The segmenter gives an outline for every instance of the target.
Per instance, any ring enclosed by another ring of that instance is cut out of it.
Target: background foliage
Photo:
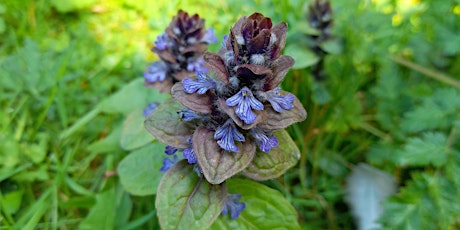
[[[346,177],[358,162],[366,162],[393,175],[400,188],[397,194],[385,201],[385,211],[381,221],[385,228],[404,229],[460,229],[460,179],[460,91],[460,0],[395,0],[337,0],[332,2],[334,21],[333,34],[336,39],[322,45],[330,53],[325,60],[326,79],[315,82],[308,68],[318,60],[308,48],[311,43],[307,35],[315,32],[306,23],[307,2],[298,0],[284,1],[177,1],[150,0],[20,1],[9,0],[0,2],[0,228],[49,229],[158,229],[154,199],[155,185],[158,181],[160,154],[148,154],[162,148],[159,143],[147,145],[153,139],[136,125],[147,102],[164,100],[168,97],[142,87],[142,72],[149,62],[156,58],[149,50],[156,36],[162,32],[178,9],[200,14],[221,39],[239,16],[259,11],[277,22],[283,20],[290,24],[286,52],[296,58],[296,70],[289,72],[284,87],[300,97],[309,114],[307,120],[288,129],[301,151],[300,163],[280,178],[264,183],[291,202],[298,212],[301,227],[305,229],[354,229],[356,225],[344,200]],[[140,181],[153,186],[142,187],[132,181]],[[216,51],[221,44],[214,44],[209,50]]]

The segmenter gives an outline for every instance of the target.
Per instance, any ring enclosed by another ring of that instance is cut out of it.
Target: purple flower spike
[[[239,217],[240,213],[244,210],[246,206],[245,204],[241,202],[237,202],[240,198],[241,200],[241,195],[239,194],[228,194],[227,199],[224,205],[222,212],[223,215],[227,215],[230,211],[230,215],[232,219],[235,219]]]
[[[235,144],[235,140],[241,142],[245,141],[245,140],[244,136],[240,133],[231,119],[228,119],[224,124],[218,128],[217,129],[214,135],[214,139],[216,140],[220,139],[221,140],[217,141],[218,145],[223,149],[229,151],[235,152],[239,152],[238,148]]]
[[[296,97],[292,94],[288,94],[284,96],[281,96],[279,87],[277,87],[271,91],[270,90],[267,94],[267,99],[270,103],[275,111],[279,112],[280,114],[282,111],[282,109],[287,110],[294,108],[293,103]]]
[[[158,104],[156,103],[148,103],[147,108],[146,107],[143,111],[144,116],[146,117],[150,115],[158,106]]]
[[[183,111],[178,112],[179,116],[182,121],[191,121],[193,120],[202,118],[203,117],[197,114],[193,111],[188,109],[181,110]]]
[[[168,48],[168,46],[171,46],[172,44],[170,40],[168,38],[166,33],[160,34],[162,35],[157,36],[157,40],[154,42],[155,46],[158,50],[164,50]]]
[[[208,77],[205,74],[201,73],[199,74],[198,75],[198,80],[193,80],[189,78],[186,78],[182,80],[183,87],[185,92],[190,94],[196,92],[201,95],[205,93],[209,90],[211,89],[215,89],[216,88],[216,84],[214,80]]]
[[[198,58],[197,60],[188,62],[187,67],[187,71],[191,72],[195,72],[196,74],[201,73],[205,73],[209,72],[209,69],[205,67],[205,63],[203,59],[204,58]]]
[[[183,151],[183,156],[185,160],[186,158],[189,164],[193,164],[197,163],[197,161],[194,151],[192,147],[191,147],[189,148],[188,148]]]
[[[264,108],[263,104],[258,100],[254,97],[250,89],[245,86],[238,93],[231,97],[226,100],[226,104],[229,106],[237,106],[235,111],[239,118],[245,122],[247,124],[251,124],[256,120],[256,116],[257,115],[252,112],[251,108],[255,110],[263,110]]]
[[[144,77],[148,83],[153,83],[159,81],[164,81],[166,76],[166,74],[168,71],[168,67],[165,63],[161,61],[156,61],[158,62],[155,62],[151,65],[147,67],[147,69],[144,73]]]
[[[170,155],[172,155],[178,151],[178,149],[172,146],[167,145],[165,148],[165,154]]]
[[[161,172],[165,172],[169,170],[178,160],[178,158],[175,154],[173,160],[169,159],[171,158],[164,158],[163,161],[163,165],[161,169],[160,170]]]
[[[218,38],[216,36],[213,28],[208,28],[210,29],[207,29],[202,39],[201,40],[201,41],[209,44],[214,43],[218,41]]]
[[[225,34],[227,35],[224,35],[222,45],[223,48],[226,48],[226,45],[229,35]]]
[[[269,132],[265,132],[265,131],[259,128],[254,128],[250,130],[252,131],[251,132],[256,141],[259,145],[259,149],[264,152],[268,152],[272,149],[271,148],[277,147],[279,143],[277,138],[274,136],[269,134]]]

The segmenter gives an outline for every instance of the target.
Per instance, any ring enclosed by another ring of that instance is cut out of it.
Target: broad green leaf
[[[300,44],[292,43],[291,44],[286,46],[284,53],[289,56],[291,56],[295,61],[295,65],[291,68],[296,69],[300,69],[308,67],[313,65],[317,63],[319,60],[318,56],[313,53],[308,46]]]
[[[96,195],[96,204],[91,208],[89,213],[86,217],[80,224],[78,228],[82,230],[101,229],[114,229],[115,219],[115,214],[116,206],[114,201],[115,199],[115,193],[113,189],[112,189]]]
[[[460,212],[460,203],[455,201],[460,200],[460,189],[440,174],[432,175],[425,173],[420,174],[415,174],[413,178],[401,192],[393,197],[388,201],[384,203],[385,211],[383,216],[380,220],[383,224],[385,229],[455,229],[455,224],[458,220],[457,217]]]
[[[314,81],[312,85],[312,90],[313,92],[312,97],[313,101],[320,105],[328,103],[331,99],[331,97],[328,91],[328,90],[322,82],[320,82]]]
[[[188,126],[187,122],[182,122],[179,117],[178,112],[185,109],[180,103],[173,99],[172,99],[165,102],[159,106],[149,115],[144,124],[146,129],[156,138],[166,144],[172,146],[179,148],[188,148],[189,146],[188,139],[193,135],[193,130]]]
[[[108,136],[101,140],[99,140],[91,144],[87,147],[87,150],[91,152],[104,153],[111,152],[119,150],[121,150],[120,143],[119,139],[120,141],[122,127],[119,125],[113,128],[113,130]]]
[[[160,170],[162,166],[162,161],[165,155],[164,152],[165,145],[156,141],[155,143],[149,144],[139,149],[132,152],[121,161],[118,166],[117,171],[120,178],[120,181],[126,191],[134,195],[142,196],[155,194],[157,190],[158,185],[163,174]]]
[[[159,222],[163,230],[176,229],[200,230],[209,228],[215,220],[220,215],[226,196],[226,189],[224,184],[218,185],[209,184],[204,178],[199,177],[193,169],[193,166],[188,164],[186,160],[182,160],[169,169],[163,177],[160,183],[155,204],[158,214]]]
[[[237,193],[242,195],[240,202],[244,202],[246,207],[237,219],[232,219],[227,216],[221,216],[216,220],[211,228],[215,230],[246,229],[250,230],[259,229],[263,230],[270,229],[300,229],[295,209],[291,205],[283,196],[281,193],[266,186],[250,180],[242,179],[230,179],[226,182],[229,193],[233,194]]]
[[[441,133],[424,133],[421,138],[410,138],[406,144],[403,151],[399,154],[398,159],[398,163],[401,165],[419,166],[423,166],[431,164],[435,166],[440,166],[446,163],[448,154],[446,148],[446,143],[447,139],[445,135]]]
[[[343,46],[340,41],[341,40],[335,39],[331,39],[333,40],[328,40],[324,42],[321,43],[320,46],[323,50],[331,54],[339,54],[343,52]]]
[[[257,180],[266,180],[276,178],[280,176],[285,173],[288,169],[294,166],[300,158],[300,152],[295,143],[289,135],[285,130],[278,130],[272,134],[278,138],[279,146],[271,149],[268,153],[263,152],[258,149],[254,158],[247,168],[243,172],[244,175],[252,179]]]
[[[108,113],[121,113],[127,115],[133,111],[137,110],[141,110],[146,107],[148,102],[161,102],[165,100],[170,96],[158,93],[155,89],[147,88],[144,85],[144,78],[139,78],[130,82],[117,92],[104,100],[98,105],[101,111]]]
[[[136,110],[129,114],[125,120],[122,128],[120,142],[121,147],[125,150],[132,150],[140,147],[150,142],[154,139],[147,131],[144,126],[145,117],[141,110]]]
[[[252,161],[256,150],[254,143],[249,141],[243,142],[237,142],[236,144],[239,149],[239,152],[231,152],[223,150],[217,143],[214,137],[214,132],[204,127],[200,127],[195,130],[193,137],[193,147],[197,160],[206,179],[208,181],[213,184],[219,184],[223,182],[227,179],[245,169]]]
[[[18,190],[17,190],[2,194],[3,197],[1,197],[0,202],[4,212],[8,213],[10,215],[15,214],[19,209],[22,202],[22,198],[24,193],[24,189],[20,189]]]

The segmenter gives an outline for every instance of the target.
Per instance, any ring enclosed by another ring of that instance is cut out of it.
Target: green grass
[[[149,99],[162,100],[158,94],[136,88],[116,94],[119,90],[141,78],[144,68],[156,58],[149,50],[156,36],[162,32],[178,9],[200,14],[206,21],[207,27],[214,27],[220,39],[240,16],[259,11],[276,21],[287,20],[290,29],[287,44],[302,50],[308,42],[304,29],[306,8],[303,1],[209,1],[102,0],[98,1],[12,1],[0,2],[0,229],[159,229],[154,202],[155,196],[131,196],[124,190],[116,173],[118,163],[133,150],[120,147],[121,128],[125,119],[132,111],[142,108]],[[279,179],[264,182],[282,193],[298,211],[300,224],[306,229],[352,229],[356,227],[347,204],[343,200],[346,177],[357,163],[366,162],[393,175],[404,190],[388,202],[383,221],[386,227],[404,229],[421,219],[436,222],[438,217],[430,217],[424,206],[436,207],[443,215],[434,228],[460,227],[460,220],[455,215],[459,208],[451,202],[460,199],[459,181],[454,172],[459,172],[460,98],[458,89],[460,80],[459,2],[429,0],[405,4],[392,1],[332,1],[334,12],[334,34],[341,49],[325,58],[326,79],[320,82],[314,81],[308,67],[289,71],[284,87],[298,96],[308,111],[307,121],[288,128],[302,153],[299,164]],[[428,196],[424,203],[415,203],[416,213],[406,212],[404,204],[413,197]],[[416,151],[420,140],[440,152],[430,153]],[[390,212],[406,213],[406,222],[397,222]],[[217,51],[221,43],[210,46],[210,51]],[[310,61],[301,55],[297,62]]]

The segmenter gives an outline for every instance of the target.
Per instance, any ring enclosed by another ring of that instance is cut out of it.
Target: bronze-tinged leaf
[[[206,94],[201,95],[197,93],[195,93],[189,94],[184,91],[183,84],[179,82],[172,87],[171,92],[172,96],[177,100],[183,105],[188,108],[196,112],[201,113],[211,113],[212,109],[212,102],[210,97]]]
[[[300,152],[295,143],[289,135],[284,129],[276,131],[272,134],[278,138],[279,146],[271,149],[270,152],[266,153],[258,150],[251,163],[242,173],[246,176],[252,179],[257,180],[264,180],[273,179],[278,177],[285,173],[288,169],[294,166],[300,158]]]
[[[244,21],[241,27],[241,34],[246,44],[251,41],[252,38],[254,33],[254,29],[253,19],[252,21],[249,17],[248,20]]]
[[[227,195],[225,184],[215,185],[209,184],[205,179],[198,176],[193,170],[193,166],[188,164],[186,160],[182,160],[169,169],[162,178],[159,185],[156,198],[155,205],[161,229],[169,230],[170,229],[180,229],[195,230],[208,229],[212,224],[220,215],[224,205]]]
[[[203,53],[207,50],[208,44],[202,43],[196,43],[198,44],[190,45],[184,49],[179,52],[184,55],[185,54],[190,52]]]
[[[272,20],[270,18],[266,17],[264,17],[259,23],[258,27],[261,29],[271,29],[272,27]]]
[[[166,144],[178,148],[189,148],[188,138],[192,136],[193,130],[187,123],[181,121],[177,112],[186,109],[180,103],[173,99],[170,99],[159,106],[148,116],[144,123],[145,128],[157,139]]]
[[[283,22],[281,22],[277,24],[271,29],[271,32],[275,35],[277,40],[276,41],[272,49],[272,53],[271,55],[272,59],[277,59],[281,54],[283,49],[284,49],[286,41],[286,38],[288,27],[287,23]]]
[[[167,49],[163,50],[159,50],[155,47],[153,47],[152,50],[155,53],[159,56],[161,60],[166,61],[172,64],[176,64],[177,62],[176,58],[175,58],[174,54],[173,54]]]
[[[247,18],[246,16],[243,16],[239,18],[239,19],[231,29],[230,31],[236,36],[237,35],[241,35],[241,31],[243,23],[244,23]],[[236,42],[235,40],[234,42]]]
[[[267,77],[265,82],[264,89],[265,90],[267,91],[275,88],[282,82],[285,76],[289,70],[294,64],[295,62],[293,58],[292,57],[283,55],[284,56],[281,56],[272,63],[271,67],[274,73]]]
[[[258,22],[263,20],[266,17],[263,14],[256,12],[252,14],[248,17],[248,22],[249,20],[251,24],[254,21]]]
[[[196,74],[194,72],[190,72],[186,70],[181,70],[181,71],[173,73],[172,75],[173,77],[176,81],[180,81],[186,78],[196,78]]]
[[[260,65],[250,64],[244,64],[239,66],[236,72],[238,76],[243,77],[248,77],[263,78],[266,76],[271,74],[272,72],[272,70],[266,67]]]
[[[264,110],[260,111],[257,110],[253,111],[256,115],[257,116],[255,121],[251,124],[247,124],[236,115],[235,108],[227,106],[226,103],[225,99],[221,98],[217,101],[218,108],[224,112],[229,115],[236,124],[243,129],[247,130],[250,129],[255,126],[259,123],[266,119],[265,116],[265,112]]]
[[[169,79],[170,78],[168,78],[163,81],[158,81],[151,83],[146,80],[144,80],[144,86],[150,88],[154,88],[158,90],[158,91],[162,93],[166,93],[169,94],[173,85]]]
[[[206,52],[204,55],[204,59],[206,63],[206,66],[209,67],[220,80],[227,84],[229,83],[228,77],[228,73],[225,65],[224,62],[221,57],[216,54],[210,52]]]
[[[283,129],[291,125],[291,124],[305,120],[307,116],[307,113],[300,102],[296,96],[293,103],[294,107],[290,110],[284,110],[280,113],[277,112],[271,107],[268,106],[263,110],[266,111],[265,117],[266,116],[264,120],[257,125],[260,128],[267,130],[272,130]],[[287,92],[282,91],[280,94],[285,95]]]
[[[236,142],[236,144],[240,150],[238,153],[230,152],[221,149],[214,138],[214,131],[208,129],[204,127],[198,127],[195,132],[192,139],[194,151],[198,162],[207,181],[212,184],[220,184],[229,178],[245,169],[250,163],[254,156],[256,148],[253,142],[247,139],[244,143]]]
[[[248,43],[248,47],[249,53],[253,54],[256,53],[264,53],[267,49],[268,45],[269,46],[271,34],[270,30],[266,29],[264,29],[260,31],[258,35],[252,38]]]

